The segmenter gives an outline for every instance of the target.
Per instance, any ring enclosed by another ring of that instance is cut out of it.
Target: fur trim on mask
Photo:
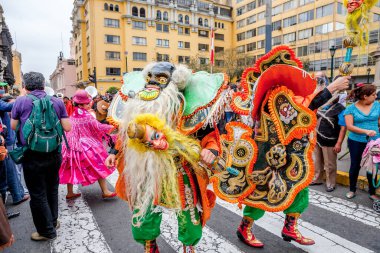
[[[148,71],[149,73],[154,66],[155,64],[156,66],[157,62],[152,62],[150,63],[144,67],[144,70],[143,68],[142,73],[145,79],[147,77]]]
[[[176,68],[173,73],[171,79],[177,86],[179,90],[183,90],[185,89],[187,80],[189,79],[192,73],[190,69],[187,66],[183,65],[177,65]]]

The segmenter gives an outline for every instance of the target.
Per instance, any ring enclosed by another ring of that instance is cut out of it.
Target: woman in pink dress
[[[67,135],[69,148],[62,144],[62,153],[63,161],[59,171],[60,179],[60,184],[67,184],[67,191],[66,199],[73,199],[82,195],[79,193],[74,193],[73,188],[73,184],[80,184],[84,186],[92,184],[98,180],[102,193],[102,198],[112,198],[116,196],[116,193],[110,191],[107,186],[106,177],[113,173],[115,167],[107,167],[104,162],[108,155],[103,143],[104,138],[109,140],[111,138],[107,134],[112,128],[112,126],[100,123],[87,111],[91,109],[90,104],[92,100],[89,94],[84,90],[78,90],[75,94],[73,100],[76,106],[70,119],[72,124],[72,129]]]

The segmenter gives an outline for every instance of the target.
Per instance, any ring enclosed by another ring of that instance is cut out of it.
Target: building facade
[[[311,72],[318,71],[325,71],[330,77],[331,63],[330,47],[335,46],[336,50],[334,55],[333,72],[334,77],[339,74],[338,68],[343,61],[345,53],[343,46],[343,39],[345,35],[345,21],[346,9],[340,0],[275,0],[272,3],[271,13],[272,17],[272,46],[286,44],[293,48],[299,58],[303,61],[306,68]],[[246,59],[253,62],[259,57],[265,53],[265,16],[266,8],[264,0],[236,0],[234,7],[234,24],[236,47],[238,51],[247,55]],[[370,16],[369,29],[369,45],[364,49],[355,48],[353,54],[353,62],[356,67],[353,73],[353,82],[372,82],[375,72],[375,63],[374,58],[367,55],[375,50],[379,42],[380,22],[380,2],[378,2]]]
[[[72,19],[73,23],[73,36],[75,43],[75,54],[77,82],[88,83],[89,77],[96,70],[97,87],[99,92],[104,94],[107,89],[112,86],[120,87],[121,73],[142,69],[149,61],[170,61],[176,64],[181,63],[189,64],[192,58],[196,58],[200,65],[209,65],[211,27],[215,26],[215,49],[221,51],[232,47],[233,30],[232,9],[229,0],[209,1],[176,0],[172,1],[166,0],[149,0],[145,1],[133,0],[120,1],[75,0]]]
[[[252,66],[256,60],[265,53],[265,41],[266,7],[265,0],[217,0],[209,1],[185,0],[76,0],[72,14],[77,82],[88,83],[88,76],[93,74],[95,66],[98,90],[102,93],[110,86],[120,86],[121,73],[142,69],[149,61],[168,61],[188,64],[192,67],[192,60],[196,59],[198,64],[209,65],[211,26],[215,28],[216,67],[226,67],[225,60],[217,55],[231,49],[240,56],[237,61],[239,67]],[[342,45],[345,34],[345,21],[346,9],[340,0],[273,0],[271,6],[272,46],[286,44],[292,47],[308,71],[326,71],[330,77],[331,63],[330,47],[335,46],[334,67],[333,76],[338,75],[338,67],[342,63],[345,52]],[[374,58],[368,55],[376,49],[379,42],[380,18],[380,2],[374,7],[370,17],[368,47],[360,50],[356,48],[353,53],[353,61],[356,66],[353,76],[354,82],[372,82],[375,73]]]
[[[57,64],[56,68],[49,78],[50,82],[50,86],[54,89],[55,93],[62,93],[64,96],[71,97],[75,94],[77,81],[76,78],[76,68],[74,59],[65,59],[61,51],[57,60]]]
[[[12,50],[13,41],[7,25],[5,21],[4,12],[2,7],[0,4],[0,81],[5,82],[7,82],[10,87],[11,87],[15,84],[15,80],[13,72],[13,66],[12,61],[13,57]]]
[[[22,85],[22,71],[21,67],[22,63],[22,58],[21,53],[16,50],[14,50],[12,51],[13,59],[13,70],[15,81],[15,88],[21,89]]]

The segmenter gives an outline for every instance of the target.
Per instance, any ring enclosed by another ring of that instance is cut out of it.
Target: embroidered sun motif
[[[299,141],[295,141],[293,144],[293,149],[297,151],[300,151],[302,148],[302,143]]]

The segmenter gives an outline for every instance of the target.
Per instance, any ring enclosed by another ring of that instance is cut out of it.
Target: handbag
[[[23,147],[18,147],[10,151],[8,151],[9,156],[10,156],[15,163],[18,164],[22,163],[24,156],[24,154],[27,149],[27,147],[25,146]]]

